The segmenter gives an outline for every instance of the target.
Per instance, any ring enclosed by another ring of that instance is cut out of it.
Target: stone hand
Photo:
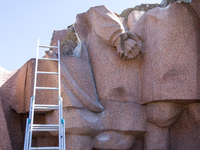
[[[117,47],[117,52],[119,56],[120,57],[126,60],[135,58],[141,51],[142,43],[141,39],[135,34],[129,31],[128,32],[122,33],[118,38],[115,43],[116,49]]]

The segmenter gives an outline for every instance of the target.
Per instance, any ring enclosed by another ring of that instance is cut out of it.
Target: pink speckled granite
[[[57,46],[58,44],[58,40],[60,40],[61,41],[65,36],[67,32],[67,29],[62,29],[64,30],[54,30],[51,41],[50,45],[53,46]],[[55,52],[57,52],[57,49],[51,49]]]
[[[23,115],[19,114],[24,112],[25,100],[25,94],[26,76],[27,66],[27,62],[21,69],[11,72],[7,72],[3,75],[4,77],[2,78],[7,78],[7,80],[3,82],[3,83],[0,88],[0,93],[1,101],[5,116],[8,130],[11,143],[13,149],[19,150],[23,149],[23,143],[24,135],[22,129],[22,116]]]
[[[12,147],[9,135],[8,128],[6,120],[3,109],[1,102],[1,98],[0,101],[0,115],[1,113],[0,120],[0,150],[12,150]]]
[[[94,7],[84,13],[77,15],[77,20],[75,26],[76,31],[82,41],[79,47],[80,53],[77,57],[64,55],[61,56],[61,77],[63,104],[64,106],[63,113],[66,120],[66,146],[67,150],[90,150],[93,148],[96,150],[114,149],[119,150],[150,150],[161,149],[180,150],[199,149],[200,125],[199,80],[199,41],[200,23],[198,15],[198,7],[199,1],[195,0],[192,4],[171,4],[165,8],[156,8],[145,13],[134,11],[125,19],[118,17],[104,6]],[[33,86],[35,59],[31,59],[21,68],[13,72],[8,72],[0,67],[0,113],[5,115],[0,116],[0,148],[19,150],[23,149],[23,143],[25,123],[25,119],[29,110],[30,98],[32,96]],[[53,146],[58,144],[57,137],[58,133],[48,132],[43,134],[38,132],[33,134],[33,146]],[[143,41],[142,52],[137,53],[135,58],[131,60],[127,60],[120,58],[117,52],[122,44],[119,41],[120,34],[125,44],[125,54],[129,46],[133,48],[139,46]],[[51,123],[53,124],[58,122],[58,111],[36,111],[35,123]],[[42,104],[56,104],[58,95],[56,93],[47,91],[41,92],[36,93],[36,102]],[[57,80],[55,75],[39,75],[37,85],[40,86],[57,86]],[[57,64],[53,62],[48,63],[44,61],[39,61],[39,70],[48,71],[57,71]],[[53,35],[51,45],[56,45],[58,40],[62,40],[66,33],[66,29],[58,31],[55,31]],[[56,58],[57,54],[47,50],[45,57]],[[7,144],[2,144],[1,138],[4,133]],[[126,30],[129,30],[139,36],[130,37],[134,34],[127,34]],[[123,35],[127,35],[126,39]]]
[[[116,47],[120,48],[115,45],[113,41],[123,33],[125,32],[125,28],[122,23],[121,20],[105,7],[104,6],[100,6],[91,8],[85,13],[77,15],[77,20],[75,24],[75,29],[78,34],[80,38],[85,44],[88,50],[89,55],[94,76],[98,95],[101,103],[105,109],[103,113],[97,114],[99,120],[97,120],[101,126],[100,134],[97,135],[94,140],[94,147],[98,149],[116,149],[117,146],[119,150],[120,149],[128,149],[134,144],[134,140],[137,136],[142,134],[145,130],[145,122],[144,124],[145,116],[142,107],[139,103],[141,99],[140,94],[140,84],[139,67],[141,63],[140,56],[136,57],[135,59],[126,61],[118,56]],[[120,148],[117,143],[121,143]]]
[[[143,47],[141,59],[142,63],[140,68],[141,82],[141,95],[142,103],[146,104],[147,123],[146,125],[147,133],[145,136],[145,145],[144,149],[170,149],[175,150],[179,149],[183,150],[192,149],[199,149],[199,138],[193,138],[200,136],[195,134],[198,130],[194,122],[199,115],[196,113],[199,107],[193,102],[199,102],[199,50],[200,22],[196,11],[188,4],[171,4],[164,8],[156,8],[149,11],[141,17],[136,26],[129,26],[131,31],[137,33],[143,40]],[[190,114],[185,113],[188,111],[187,106],[190,108]],[[194,104],[195,108],[190,106]]]
[[[195,10],[200,17],[200,1],[198,0],[193,0],[191,4],[190,4]]]
[[[199,18],[197,14],[193,8],[188,4],[171,4],[165,8],[156,8],[149,11],[144,15],[142,17],[141,21],[144,26],[142,31],[139,26],[140,33],[138,33],[144,41],[142,57],[141,69],[141,91],[142,99],[143,103],[154,101],[165,100],[199,100],[199,51],[200,29],[199,27],[200,23]]]
[[[112,19],[112,17],[103,16],[103,13],[100,11],[106,11],[104,7],[96,7],[91,9],[86,13],[77,15],[77,20],[75,25],[75,29],[83,42],[87,45],[88,52],[90,57],[92,68],[93,71],[99,99],[104,100],[108,100],[128,102],[136,102],[140,101],[140,97],[139,74],[139,66],[141,62],[140,59],[137,58],[133,60],[125,61],[121,58],[118,57],[116,48],[110,43],[106,46],[111,39],[113,34],[119,30],[123,32],[124,28],[122,24],[117,17]],[[85,24],[86,19],[90,24]],[[108,29],[104,30],[108,25]],[[92,19],[89,18],[93,15]],[[101,19],[97,18],[101,16]],[[109,27],[109,24],[113,25]],[[91,26],[92,29],[88,28]],[[105,26],[104,28],[100,26]],[[87,35],[89,37],[84,37]]]

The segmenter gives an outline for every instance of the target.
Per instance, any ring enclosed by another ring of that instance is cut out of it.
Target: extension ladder
[[[26,123],[25,137],[24,144],[24,150],[33,150],[35,149],[40,150],[65,150],[65,120],[63,117],[62,103],[61,92],[60,70],[60,43],[58,40],[58,46],[51,46],[39,45],[39,40],[38,38],[37,51],[36,57],[35,72],[34,83],[33,96],[31,97],[30,104],[29,118],[27,118]],[[58,138],[59,144],[59,146],[53,147],[32,147],[32,136],[33,132],[37,132],[48,131],[55,131],[59,132]],[[34,111],[37,110],[59,110],[59,124],[34,124]],[[57,90],[58,92],[58,105],[57,105],[35,104],[36,94],[36,90]],[[50,75],[48,74],[53,74],[58,76],[58,87],[38,87],[36,86],[37,80],[37,74],[45,74]],[[38,60],[55,61],[59,62],[58,63],[58,72],[52,72],[38,71]],[[58,58],[38,58],[39,48],[57,48],[58,50]]]

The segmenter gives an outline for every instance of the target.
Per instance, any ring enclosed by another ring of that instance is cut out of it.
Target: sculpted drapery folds
[[[198,9],[196,2],[193,10],[192,5],[183,3],[171,4],[165,8],[155,8],[145,13],[143,12],[134,11],[126,18],[121,18],[117,16],[105,6],[92,7],[86,13],[78,14],[74,28],[82,43],[76,47],[73,56],[63,54],[61,57],[61,79],[64,115],[66,122],[66,140],[67,150],[89,150],[93,149],[102,150],[112,149],[121,150],[147,149],[145,150],[162,149],[183,150],[199,148],[197,131],[199,120],[199,87],[199,58],[200,21],[197,13]],[[11,108],[18,113],[24,113],[28,112],[33,82],[34,60],[30,60],[8,81],[9,85],[5,85],[1,87],[1,96],[2,104],[7,111]],[[57,122],[58,111],[50,111],[40,112],[46,124],[53,124]],[[51,104],[56,102],[57,96],[55,93],[44,92],[45,96],[40,93],[42,97],[36,101],[39,103]],[[48,63],[42,62],[39,70],[55,71],[58,67],[53,63]],[[42,76],[38,82],[39,86],[45,82],[50,86],[56,84],[53,76],[48,77]],[[22,128],[19,122],[13,126],[7,128],[10,133],[11,143],[15,140],[13,130]],[[12,112],[5,114],[7,121],[13,122],[19,117]],[[44,57],[57,57],[56,53],[48,51]],[[8,90],[11,82],[14,83],[13,90],[8,98]],[[8,99],[14,103],[4,103]],[[16,116],[9,120],[9,115]],[[23,141],[21,132],[19,140]],[[36,140],[33,138],[34,143],[41,142]],[[17,149],[15,145],[13,149]]]

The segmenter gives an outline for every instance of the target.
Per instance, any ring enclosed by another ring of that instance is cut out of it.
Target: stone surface
[[[152,123],[162,128],[169,128],[176,123],[177,120],[180,116],[181,115],[184,108],[177,104],[172,103],[160,102],[155,102],[147,105],[146,108],[147,120]]]
[[[157,4],[140,4],[142,5],[138,5],[133,8],[128,8],[123,11],[120,15],[122,17],[128,17],[129,14],[133,11],[137,11],[146,12],[156,7],[159,7],[161,5]]]
[[[135,9],[133,8],[128,8],[124,10],[123,10],[121,14],[119,15],[122,17],[128,17],[128,15]]]
[[[193,0],[191,4],[191,5],[195,10],[200,17],[200,1],[198,0]]]
[[[25,86],[28,82],[27,78],[28,78],[27,74],[28,70],[28,64],[32,63],[29,60],[21,69],[11,72],[5,72],[3,79],[7,78],[7,80],[3,82],[3,83],[0,88],[0,93],[1,101],[4,112],[8,130],[10,139],[12,145],[12,149],[23,149],[23,141],[24,137],[22,129],[22,122],[21,113],[25,112],[25,103],[30,101],[30,97],[29,92],[32,87],[32,85],[30,86],[28,91],[26,92],[25,90],[26,86]],[[26,94],[28,95],[28,99],[26,100],[25,101]],[[30,70],[32,68],[30,67],[29,67]]]
[[[194,0],[162,0],[161,4],[160,5],[161,7],[165,7],[171,3],[177,2],[190,3]]]
[[[62,54],[72,55],[74,54],[74,50],[76,47],[78,43],[77,38],[75,34],[74,27],[72,26],[68,28],[67,31],[66,35],[65,35],[61,41],[60,46],[60,50]]]
[[[107,131],[102,133],[101,133],[97,136],[94,138],[93,143],[94,147],[97,149],[118,149],[125,150],[129,149],[133,146],[135,139],[135,137],[130,135],[119,133],[118,133],[114,131]]]
[[[145,12],[143,11],[132,11],[128,17],[127,26],[128,30],[132,30],[133,31],[138,30],[138,25],[139,27],[138,23],[139,24],[138,22],[142,16]],[[141,27],[143,26],[142,24]],[[136,28],[137,26],[137,30]]]
[[[111,41],[117,41],[120,36],[125,30],[125,28],[121,22],[119,18],[118,18],[104,6],[94,7],[85,13],[77,15],[77,21],[75,24],[75,28],[80,38],[85,44],[88,50],[89,55],[95,80],[98,95],[100,102],[104,107],[103,113],[97,114],[99,121],[98,125],[101,124],[100,133],[94,139],[94,148],[99,149],[129,149],[133,146],[135,138],[139,135],[143,134],[145,130],[145,124],[144,122],[145,118],[145,114],[143,113],[143,109],[139,103],[140,99],[140,86],[138,72],[140,62],[137,58],[133,60],[126,61],[122,58],[120,59],[117,54],[116,47],[120,50],[120,46]],[[128,38],[124,40],[127,47],[131,44],[132,40],[127,33]],[[137,39],[137,36],[133,37]],[[118,143],[122,143],[119,146]],[[126,50],[123,51],[126,53]]]
[[[51,40],[51,41],[50,45],[53,46],[57,46],[58,44],[58,40],[61,41],[62,41],[62,40],[65,36],[67,32],[67,29],[62,29],[64,30],[54,30]],[[57,53],[57,49],[50,49],[53,51]]]
[[[63,44],[61,58],[61,83],[62,89],[61,94],[63,98],[63,113],[66,120],[66,150],[78,150],[82,149],[87,150],[153,150],[157,149],[168,150],[197,150],[200,146],[200,132],[199,61],[200,20],[198,15],[199,11],[199,1],[195,0],[190,4],[179,3],[171,4],[164,8],[154,8],[145,13],[141,11],[132,11],[127,18],[119,17],[104,6],[92,7],[87,12],[77,15],[77,20],[74,26],[75,31],[72,26],[67,29],[55,31],[52,38],[51,45],[56,45],[59,39]],[[23,149],[25,121],[28,116],[30,101],[30,97],[32,96],[35,64],[35,59],[31,59],[26,64],[16,71],[10,72],[0,67],[0,113],[2,114],[0,118],[0,148],[19,150]],[[58,132],[48,132],[42,133],[38,132],[33,134],[33,146],[54,146],[58,145]],[[58,110],[53,111],[48,110],[44,111],[36,111],[35,123],[42,124],[53,124],[58,123]],[[58,96],[55,92],[44,91],[36,93],[36,103],[45,104],[56,104]],[[55,75],[38,75],[37,86],[57,86],[57,79]],[[39,71],[57,71],[57,65],[53,62],[39,61]],[[49,58],[57,58],[57,51],[53,50],[47,51],[44,57]],[[79,45],[76,48],[70,45],[69,40]],[[82,42],[78,41],[74,31],[77,33]],[[3,139],[6,143],[2,144]]]
[[[193,114],[188,113],[188,109],[186,109],[182,114],[176,123],[170,129],[170,149],[173,150],[186,150],[191,149],[198,150],[200,147],[200,143],[199,145],[200,139],[199,124],[195,121],[192,115]]]
[[[9,134],[8,128],[6,120],[4,113],[4,112],[1,102],[1,98],[0,101],[0,115],[1,113],[0,120],[0,150],[12,150],[12,147],[10,139]]]
[[[199,84],[199,78],[198,74],[199,70],[199,31],[200,33],[199,24],[200,24],[198,15],[192,7],[188,4],[171,4],[166,8],[161,9],[157,8],[151,10],[141,17],[140,23],[138,23],[138,28],[134,28],[130,30],[136,33],[144,40],[142,58],[141,73],[142,99],[143,103],[160,100],[199,100],[199,94],[198,90]],[[145,24],[145,26],[141,27],[141,24]],[[176,16],[174,14],[175,12]]]
[[[61,54],[72,55],[74,54],[74,50],[77,46],[79,43],[79,42],[76,35],[74,28],[74,26],[72,25],[70,26],[66,29],[60,30],[55,30],[52,36],[51,42],[50,45],[53,46],[57,46],[57,45],[58,40],[60,40],[60,52]],[[56,53],[57,53],[57,49],[50,49],[53,51]]]

